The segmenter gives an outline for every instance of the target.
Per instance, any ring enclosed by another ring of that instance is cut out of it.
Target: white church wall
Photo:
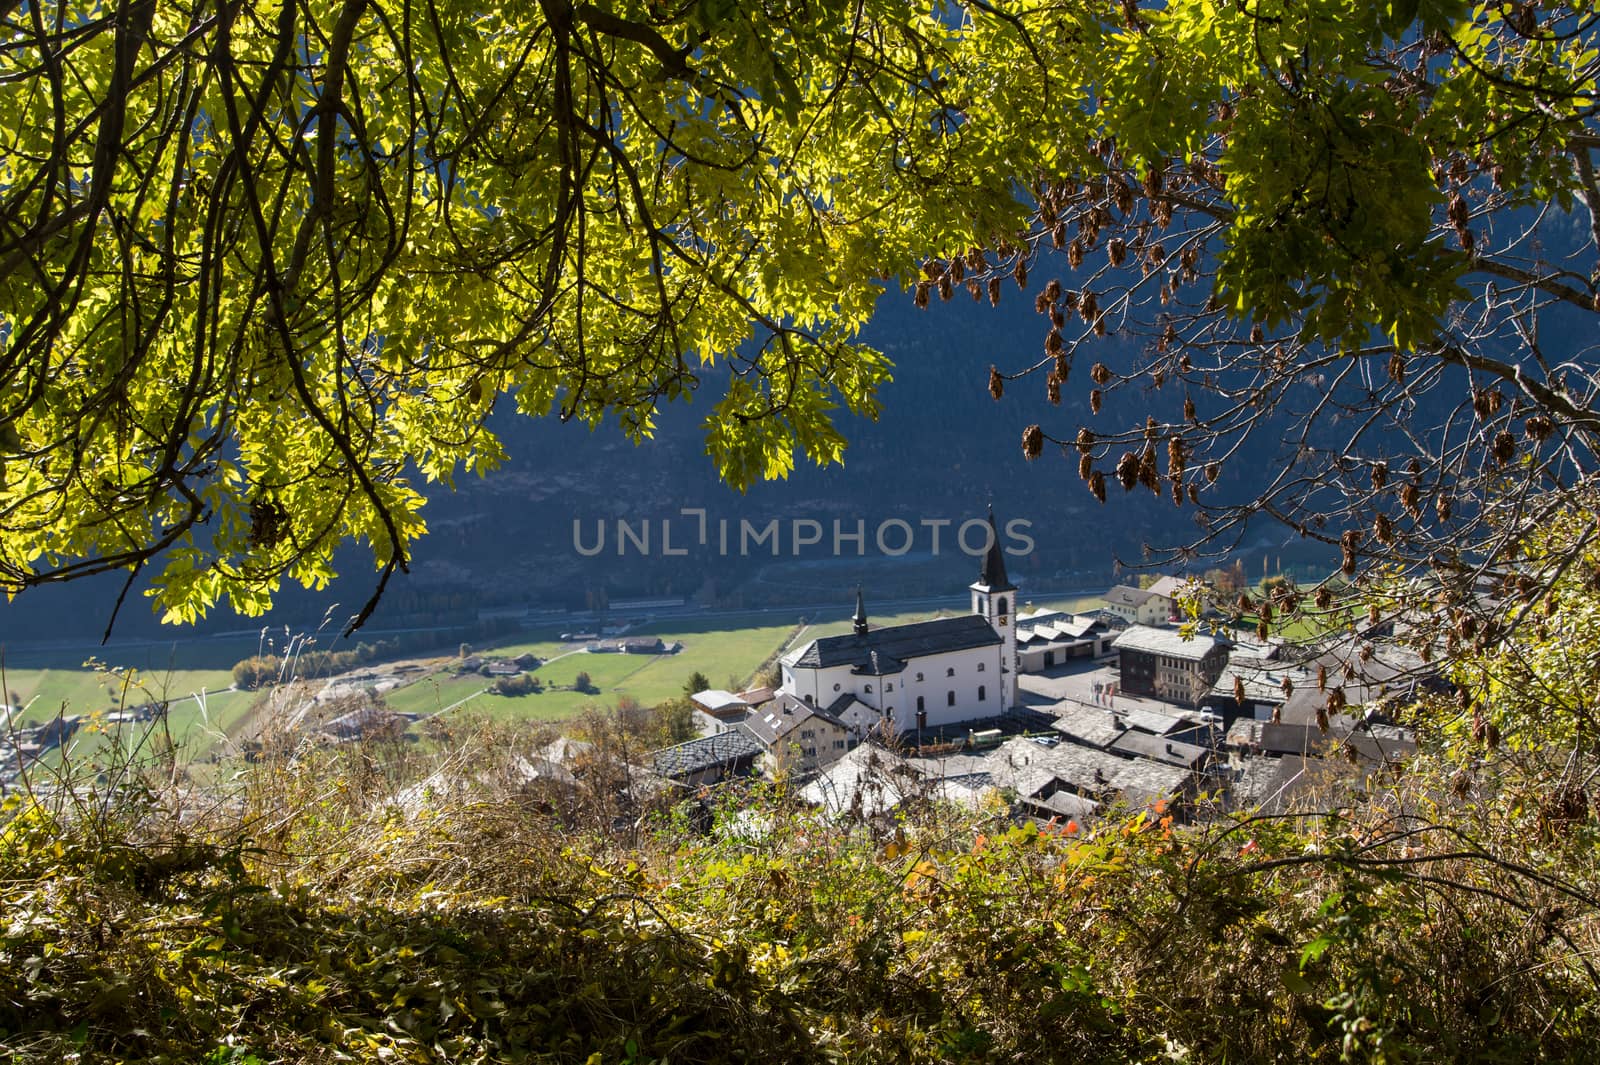
[[[1004,712],[1002,671],[1003,646],[995,645],[944,653],[914,660],[904,673],[903,698],[893,703],[896,727],[903,734],[914,734],[917,728],[918,698],[922,698],[927,727],[934,728],[972,719],[998,715]],[[980,686],[984,697],[979,699]]]

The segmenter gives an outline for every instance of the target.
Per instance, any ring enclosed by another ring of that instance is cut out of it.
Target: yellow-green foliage
[[[1251,818],[1186,829],[1158,811],[1084,826],[1014,826],[997,811],[916,808],[892,826],[848,827],[794,807],[779,791],[700,799],[624,838],[550,816],[547,802],[503,782],[511,739],[472,740],[436,765],[402,749],[312,753],[250,768],[221,803],[124,770],[65,793],[7,799],[0,862],[8,907],[0,935],[0,1053],[12,1060],[537,1062],[862,1061],[1302,1061],[1585,1060],[1593,1053],[1595,836],[1587,823],[1548,840],[1503,830],[1489,811],[1468,829],[1440,829],[1401,809],[1395,789],[1342,814],[1310,818]]]

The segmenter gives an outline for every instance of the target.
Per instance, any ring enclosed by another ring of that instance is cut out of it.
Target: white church
[[[898,734],[911,735],[920,730],[1001,715],[1016,703],[1017,655],[1014,608],[1016,588],[1008,579],[997,533],[983,559],[979,579],[971,585],[972,614],[904,625],[875,628],[868,623],[862,596],[858,589],[853,634],[816,639],[781,659],[781,691],[857,733],[890,720]]]

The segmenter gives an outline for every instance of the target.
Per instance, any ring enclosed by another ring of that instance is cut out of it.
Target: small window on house
[[[837,750],[840,749],[844,749],[845,745],[845,741],[842,739],[838,739],[833,742],[833,748]]]
[[[893,682],[887,682],[885,686],[885,693],[893,692],[894,688]]]
[[[955,692],[950,690],[947,694],[947,706],[953,707],[955,704]]]

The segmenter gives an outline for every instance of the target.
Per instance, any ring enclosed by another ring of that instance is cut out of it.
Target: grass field
[[[687,680],[695,671],[704,674],[713,687],[741,689],[764,662],[796,636],[793,623],[774,624],[771,612],[676,620],[636,631],[683,645],[680,654],[657,656],[574,653],[575,645],[548,640],[488,644],[474,647],[479,654],[507,658],[530,652],[547,662],[535,674],[547,685],[543,693],[509,697],[486,693],[489,679],[477,674],[457,675],[445,666],[385,695],[388,706],[399,712],[427,715],[457,707],[501,721],[556,721],[574,718],[588,707],[612,708],[625,696],[648,707],[682,694]],[[221,735],[235,732],[259,693],[230,691],[231,672],[220,668],[144,668],[137,671],[73,668],[46,662],[3,672],[3,685],[25,708],[20,724],[37,724],[59,713],[90,713],[136,706],[153,700],[168,702],[167,728],[188,759],[198,759],[213,749]],[[132,744],[143,726],[112,726],[96,721],[77,740],[80,755],[113,743]],[[850,632],[848,617],[806,627],[798,642]],[[870,617],[874,626],[901,624],[941,616],[924,610]],[[183,648],[154,648],[140,657],[145,663],[183,661]],[[588,672],[593,689],[587,692],[570,690],[579,672]],[[1096,600],[1037,604],[1065,609],[1084,609]],[[217,659],[217,647],[207,643],[198,659],[207,666]],[[234,648],[242,654],[254,653],[254,642]],[[64,651],[56,656],[63,664],[75,660]],[[203,709],[195,693],[205,693]]]
[[[528,652],[547,660],[562,655],[534,672],[547,686],[543,693],[511,697],[488,694],[473,696],[487,687],[487,678],[474,674],[459,677],[447,672],[436,673],[385,696],[390,709],[410,713],[436,713],[469,697],[471,711],[496,719],[552,721],[574,717],[588,706],[611,707],[625,695],[648,707],[682,694],[687,679],[698,670],[715,685],[741,687],[759,665],[789,637],[794,628],[786,625],[731,629],[680,625],[639,630],[684,645],[679,654],[658,656],[570,653],[574,645],[551,642],[512,643],[476,648],[480,653],[508,658]],[[551,690],[571,686],[580,672],[587,672],[596,691]]]
[[[226,670],[202,669],[142,671],[80,669],[9,669],[4,672],[4,686],[8,694],[17,697],[9,700],[26,708],[20,722],[37,723],[52,717],[65,708],[70,714],[131,707],[154,701],[176,702],[202,692],[219,694],[232,686],[232,673]]]

